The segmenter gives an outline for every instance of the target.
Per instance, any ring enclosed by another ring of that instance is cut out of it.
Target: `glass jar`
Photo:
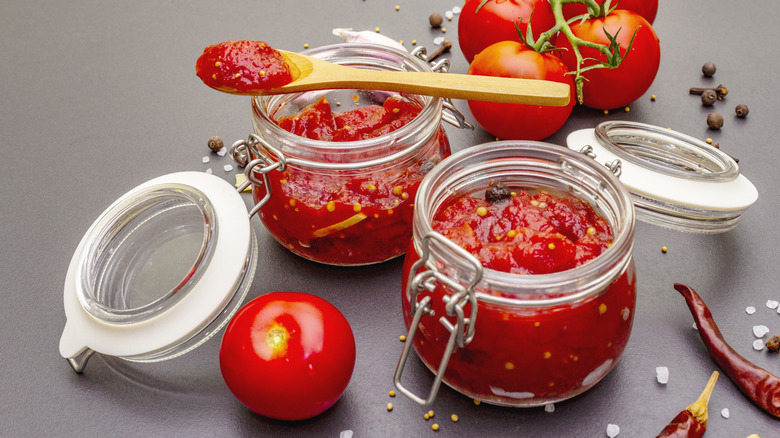
[[[441,123],[446,108],[445,119],[464,126],[462,117],[446,100],[418,95],[401,96],[422,109],[408,124],[388,133],[365,140],[341,142],[314,140],[288,132],[276,124],[279,118],[292,115],[325,97],[335,112],[371,105],[381,105],[389,97],[398,93],[367,90],[325,90],[285,95],[255,97],[251,100],[255,133],[248,140],[235,143],[231,154],[240,164],[247,164],[246,174],[251,182],[257,211],[264,225],[275,239],[294,253],[311,260],[331,265],[362,265],[381,262],[403,254],[410,240],[413,203],[419,183],[428,171],[450,153],[449,141]],[[421,71],[432,71],[422,51],[415,54],[379,45],[350,43],[312,49],[306,54],[334,63],[367,69]]]
[[[635,272],[632,257],[635,216],[629,194],[609,169],[596,163],[586,155],[545,143],[503,141],[474,146],[453,155],[441,163],[428,174],[421,185],[415,203],[414,238],[406,257],[403,274],[403,315],[408,334],[395,376],[395,384],[400,391],[421,404],[431,404],[442,381],[465,395],[491,404],[519,407],[532,407],[565,400],[590,389],[615,366],[629,339],[635,307]],[[440,208],[458,198],[483,194],[492,181],[504,182],[508,187],[564,193],[587,202],[611,225],[613,241],[598,257],[572,269],[548,274],[520,275],[484,268],[479,260],[432,228],[432,219]],[[426,398],[416,395],[400,382],[412,346],[428,368],[436,374],[432,389]]]

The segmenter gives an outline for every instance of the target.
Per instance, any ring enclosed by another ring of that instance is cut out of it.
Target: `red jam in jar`
[[[260,161],[260,166],[248,172],[253,183],[253,193],[261,220],[272,236],[292,252],[313,261],[335,265],[363,265],[381,262],[404,254],[411,238],[414,199],[419,185],[425,174],[450,153],[449,141],[441,125],[444,105],[442,99],[370,90],[327,90],[274,96],[259,96],[252,99],[255,134],[248,151],[249,159]],[[365,68],[430,71],[430,65],[408,53],[376,45],[345,44],[314,49],[307,54],[333,62]]]
[[[592,387],[614,368],[630,337],[636,300],[635,272],[632,259],[634,212],[628,193],[610,172],[586,156],[552,145],[533,142],[497,142],[469,148],[442,161],[422,182],[415,207],[414,240],[407,252],[404,268],[403,316],[409,335],[396,376],[396,387],[423,405],[431,402],[441,381],[467,396],[493,404],[520,407],[538,406],[568,399]],[[400,381],[408,351],[412,348],[437,377],[428,400],[412,394]]]

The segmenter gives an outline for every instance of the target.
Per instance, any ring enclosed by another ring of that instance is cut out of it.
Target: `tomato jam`
[[[290,68],[282,54],[262,41],[228,41],[206,47],[196,63],[196,74],[207,86],[222,91],[238,94],[255,94],[256,91],[281,87],[289,83],[293,80]]]
[[[635,270],[632,259],[634,212],[628,193],[606,168],[601,168],[586,156],[552,145],[533,142],[496,142],[470,148],[443,160],[423,181],[415,206],[414,241],[407,252],[403,277],[403,318],[409,333],[407,339],[421,359],[442,381],[467,396],[493,404],[522,407],[538,406],[570,398],[594,386],[615,366],[630,337],[636,300]],[[407,396],[411,393],[399,383],[404,364],[399,364],[395,383]],[[448,342],[455,342],[455,349],[448,355]],[[448,359],[443,373],[439,372],[440,364]]]
[[[253,192],[261,220],[272,236],[292,252],[313,261],[335,265],[362,265],[381,262],[404,254],[411,239],[414,201],[421,179],[438,163],[451,153],[449,141],[441,125],[445,106],[441,99],[425,96],[400,94],[375,90],[326,90],[273,96],[259,96],[252,99],[253,118],[256,136],[262,139],[250,153],[252,159],[262,158],[264,169],[254,172]],[[364,68],[418,71],[430,71],[430,65],[408,53],[374,45],[345,44],[312,49],[308,54],[334,63]]]

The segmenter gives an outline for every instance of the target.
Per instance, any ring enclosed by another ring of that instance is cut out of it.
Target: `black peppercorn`
[[[209,149],[215,152],[216,152],[220,151],[223,147],[224,145],[223,141],[220,137],[216,136],[211,136],[208,141],[208,145]]]
[[[705,77],[713,77],[716,71],[716,67],[714,63],[708,62],[704,64],[702,68],[702,72]]]
[[[748,106],[743,104],[740,104],[736,106],[735,111],[737,116],[741,118],[743,118],[747,116],[749,112],[749,110]]]
[[[429,18],[429,22],[432,28],[438,28],[442,25],[443,21],[443,18],[441,14],[437,13],[432,13]]]
[[[776,353],[780,353],[780,335],[775,335],[777,336],[773,336],[766,342],[766,346],[768,350]]]
[[[511,198],[511,192],[508,187],[504,184],[500,182],[492,182],[488,188],[485,193],[485,198],[487,202],[494,203],[507,199]]]
[[[701,97],[702,104],[705,106],[711,106],[718,100],[718,96],[717,92],[713,89],[707,89],[702,92]]]
[[[724,120],[722,115],[718,113],[710,113],[707,117],[707,123],[710,128],[715,130],[719,129],[723,126]]]

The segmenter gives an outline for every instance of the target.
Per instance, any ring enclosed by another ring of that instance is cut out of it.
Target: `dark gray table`
[[[173,171],[212,169],[231,182],[234,174],[221,169],[227,158],[203,164],[208,136],[219,135],[229,142],[246,136],[251,128],[248,100],[208,90],[194,75],[194,62],[206,45],[228,39],[263,39],[279,48],[294,50],[337,42],[331,28],[380,29],[385,35],[434,47],[427,15],[448,10],[461,1],[398,2],[349,0],[270,2],[242,1],[182,2],[31,1],[4,2],[0,16],[0,128],[3,157],[0,161],[0,243],[0,328],[2,332],[0,376],[0,436],[338,436],[341,430],[353,430],[356,436],[418,436],[434,433],[422,414],[428,410],[403,397],[389,398],[403,328],[400,312],[400,260],[364,268],[341,269],[317,265],[293,256],[275,243],[255,218],[262,257],[250,297],[274,290],[308,291],[326,297],[343,311],[356,333],[358,357],[352,382],[337,405],[319,417],[294,425],[254,416],[235,400],[223,383],[217,363],[218,338],[183,357],[159,364],[133,365],[117,359],[94,356],[83,375],[76,375],[57,353],[63,322],[62,287],[67,265],[80,238],[97,215],[122,193],[142,182]],[[780,214],[777,183],[778,90],[776,74],[780,67],[775,1],[662,0],[655,27],[662,43],[662,65],[652,88],[626,111],[603,112],[579,108],[551,142],[562,143],[569,132],[610,119],[635,120],[672,128],[699,138],[711,137],[740,160],[742,171],[757,186],[761,198],[732,233],[706,236],[679,233],[640,223],[637,227],[635,256],[638,274],[638,301],[633,336],[618,366],[595,389],[557,406],[554,412],[475,406],[472,401],[445,387],[433,406],[444,436],[604,436],[608,422],[620,425],[620,437],[653,436],[677,413],[697,397],[714,367],[692,327],[692,319],[671,284],[679,281],[697,288],[709,303],[722,331],[741,354],[780,375],[780,356],[752,350],[752,325],[763,324],[780,334],[780,315],[764,306],[767,299],[780,299],[776,222]],[[779,436],[780,422],[758,410],[723,375],[710,402],[709,434],[714,437]],[[708,131],[705,120],[707,112],[687,88],[723,82],[731,92],[717,108],[727,119],[721,132]],[[483,131],[459,131],[446,127],[456,150],[493,139]],[[412,364],[407,378],[426,386],[431,375],[418,364]],[[707,60],[718,64],[716,79],[707,82],[699,68]],[[468,67],[456,47],[451,55],[453,71],[463,73]],[[668,366],[671,376],[667,386],[656,383],[655,366]],[[732,109],[740,102],[750,106],[750,116],[737,120]],[[457,23],[445,22],[447,38],[456,41]],[[457,424],[446,418],[453,412],[461,418]],[[755,306],[758,312],[748,316],[745,306]]]

